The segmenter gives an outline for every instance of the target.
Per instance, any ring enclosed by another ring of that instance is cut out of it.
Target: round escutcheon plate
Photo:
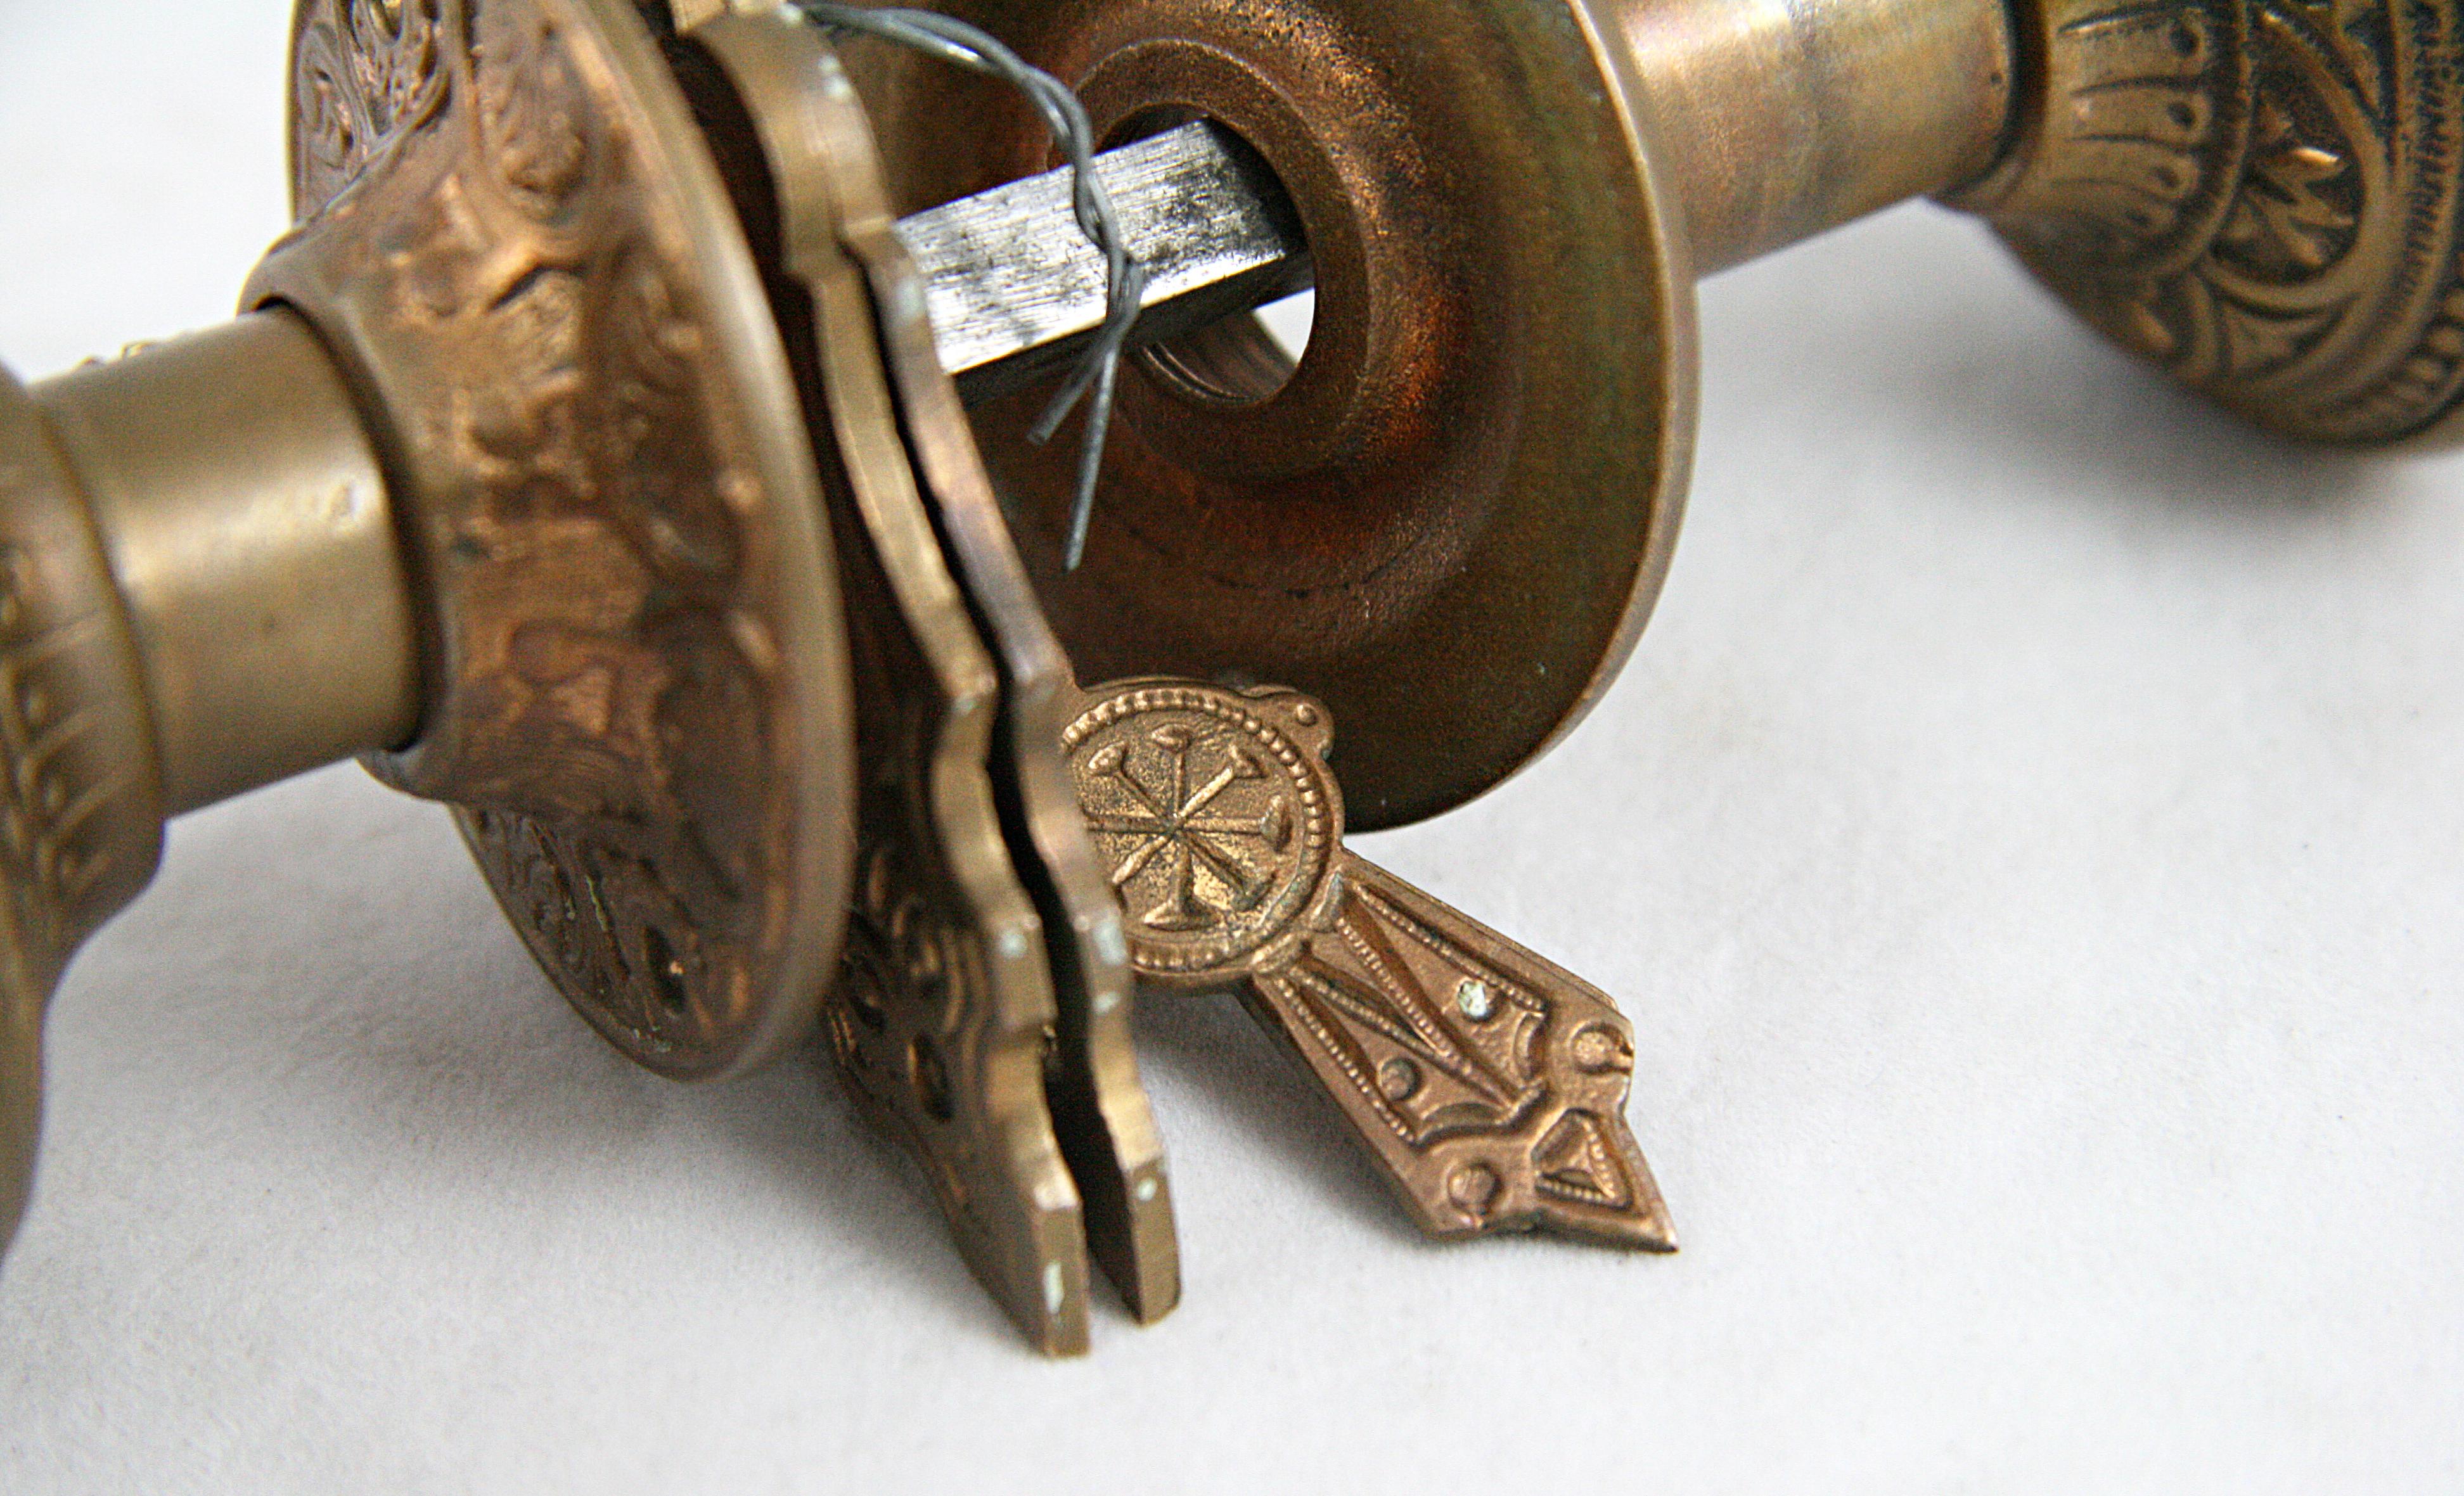
[[[978,409],[976,430],[1013,510],[1045,605],[1086,680],[1161,675],[1223,682],[1276,680],[1323,701],[1346,733],[1339,772],[1352,816],[1366,830],[1445,811],[1498,783],[1572,726],[1628,654],[1663,578],[1689,469],[1695,378],[1691,272],[1653,174],[1647,131],[1585,0],[956,0],[946,8],[986,27],[1082,92],[1101,134],[1115,142],[1198,117],[1216,119],[1255,147],[1289,192],[1308,235],[1318,287],[1315,327],[1296,365],[1246,317],[1141,355],[1127,375],[1085,565],[1068,575],[1060,562],[1075,484],[1075,445],[1025,439],[1049,392],[1035,388]],[[849,44],[906,212],[1045,167],[1054,160],[1042,122],[1016,99],[943,65]]]
[[[1133,963],[1142,975],[1161,980],[1210,984],[1279,957],[1284,947],[1306,934],[1309,916],[1332,892],[1334,859],[1342,835],[1342,801],[1323,757],[1330,734],[1322,708],[1289,692],[1241,693],[1185,682],[1118,686],[1092,702],[1065,732],[1064,747],[1089,827],[1125,902]]]
[[[295,19],[293,159],[297,229],[258,271],[248,302],[283,301],[309,318],[385,416],[386,456],[431,609],[427,718],[414,744],[370,763],[389,783],[463,806],[463,827],[505,911],[567,998],[603,1034],[649,1067],[682,1078],[733,1073],[776,1055],[807,1033],[837,960],[852,872],[853,748],[845,627],[814,457],[776,323],[717,170],[643,15],[623,0],[302,0]]]

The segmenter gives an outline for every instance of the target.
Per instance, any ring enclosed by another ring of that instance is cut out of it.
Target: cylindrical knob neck
[[[1614,0],[1610,7],[1630,54],[1630,74],[1647,93],[1662,165],[1685,211],[1698,275],[1738,264],[1910,197],[1959,187],[1991,167],[2007,133],[2013,93],[2014,45],[2007,0]]]
[[[164,812],[171,815],[361,752],[400,745],[415,732],[419,715],[418,634],[382,471],[350,395],[319,340],[297,317],[275,310],[59,376],[31,391],[88,508],[128,622],[153,727]]]

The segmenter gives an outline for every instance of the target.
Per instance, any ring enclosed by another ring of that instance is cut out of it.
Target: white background
[[[1641,1037],[1633,1115],[1686,1243],[1668,1261],[1523,1240],[1442,1249],[1418,1242],[1283,1059],[1227,1001],[1149,1004],[1143,1052],[1175,1162],[1189,1293],[1159,1329],[1103,1313],[1089,1360],[1039,1362],[971,1283],[904,1161],[865,1135],[815,1065],[699,1090],[637,1074],[564,1010],[504,926],[440,812],[341,767],[181,822],[156,890],[87,949],[54,1009],[50,1125],[38,1200],[0,1280],[0,1491],[729,1490],[1435,1490],[2428,1492],[2464,1488],[2464,463],[2299,451],[2213,417],[2076,329],[1969,223],[1920,206],[1724,278],[1705,291],[1705,415],[1692,518],[1660,613],[1624,680],[1565,749],[1473,808],[1363,849],[1618,995]],[[254,254],[283,225],[278,0],[0,0],[0,355],[25,376],[225,315]]]

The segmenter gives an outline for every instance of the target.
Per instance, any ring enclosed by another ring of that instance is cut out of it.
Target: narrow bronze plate
[[[842,550],[857,687],[859,865],[845,966],[822,1011],[833,1052],[859,1106],[919,1158],[977,1274],[1041,1350],[1058,1355],[1088,1349],[1088,1262],[1080,1199],[1059,1146],[1045,1092],[1045,1060],[1057,1016],[1043,921],[1009,855],[991,770],[999,730],[1001,677],[949,568],[904,449],[864,275],[844,246],[843,179],[871,146],[833,100],[838,65],[816,31],[776,12],[722,14],[691,33],[725,68],[759,135],[776,190],[784,269],[808,291],[828,424],[825,469]]]
[[[1133,963],[1141,976],[1165,986],[1210,988],[1239,983],[1254,1015],[1295,1048],[1424,1231],[1443,1239],[1534,1227],[1647,1250],[1675,1249],[1663,1200],[1624,1118],[1634,1059],[1631,1026],[1602,992],[1343,848],[1342,797],[1326,762],[1333,727],[1325,707],[1299,693],[1271,688],[1241,693],[1191,682],[1139,681],[1106,687],[1088,696],[1063,739],[1085,816],[1126,908]]]
[[[1163,1147],[1138,1072],[1132,1029],[1133,977],[1119,909],[1089,837],[1066,767],[1053,747],[1070,717],[1077,693],[1069,663],[1045,618],[990,482],[955,385],[939,363],[921,275],[894,228],[862,104],[842,75],[831,73],[818,103],[841,116],[846,138],[867,146],[839,175],[843,239],[865,267],[917,473],[937,508],[943,536],[1001,666],[1004,706],[996,773],[1015,861],[1044,914],[1060,1013],[1050,1088],[1055,1119],[1087,1210],[1090,1247],[1141,1322],[1153,1322],[1174,1308],[1180,1292],[1177,1242]]]

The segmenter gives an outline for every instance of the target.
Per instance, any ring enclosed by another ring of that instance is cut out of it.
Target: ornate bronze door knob
[[[564,995],[612,1044],[663,1075],[737,1073],[812,1035],[826,993],[896,1044],[842,1047],[857,1088],[925,1159],[977,1270],[1041,1347],[1084,1348],[1090,1251],[1142,1319],[1172,1308],[1178,1279],[1163,1156],[1128,1046],[1129,950],[1057,758],[1067,676],[1037,616],[989,590],[1006,535],[937,533],[956,455],[907,451],[903,411],[933,393],[893,389],[862,253],[894,250],[860,108],[817,31],[780,14],[722,18],[681,44],[660,11],[610,0],[302,0],[295,21],[292,148],[297,224],[257,269],[237,321],[27,387],[0,375],[0,738],[8,773],[0,987],[0,1230],[13,1232],[33,1175],[43,1006],[74,949],[151,878],[166,816],[354,754],[398,788],[451,803],[506,913]]]
[[[1658,593],[1677,531],[1695,419],[1693,279],[1918,193],[1983,213],[2042,278],[2109,334],[2248,418],[2304,439],[2381,443],[2446,429],[2464,382],[2456,132],[2464,127],[2464,9],[2452,0],[1300,0],[1240,6],[1202,0],[948,0],[1084,94],[1100,131],[1118,139],[1199,115],[1253,145],[1292,198],[1313,265],[1317,320],[1298,364],[1238,319],[1148,352],[1128,386],[1086,565],[1037,579],[1055,624],[1087,677],[1235,674],[1306,690],[1345,724],[1342,787],[1360,828],[1392,826],[1454,807],[1503,780],[1570,729],[1621,666]],[[938,201],[1042,166],[1045,150],[1026,113],[942,68],[851,52],[907,208]],[[1020,507],[1030,559],[1055,554],[1070,479],[1066,461],[1012,439],[1033,409],[1015,400],[976,413],[986,453]]]
[[[705,14],[687,35],[618,0],[303,1],[295,19],[293,160],[297,223],[251,277],[239,320],[27,387],[0,374],[0,710],[11,792],[0,940],[0,1224],[13,1232],[33,1172],[43,1006],[75,947],[150,879],[165,817],[355,754],[397,788],[451,803],[507,915],[563,994],[604,1036],[648,1067],[680,1079],[737,1073],[821,1030],[863,1109],[917,1155],[978,1276],[1044,1350],[1085,1348],[1090,1266],[1100,1265],[1142,1321],[1169,1311],[1179,1294],[1171,1189],[1129,1038],[1133,943],[1063,743],[1082,705],[981,463],[949,367],[993,388],[1081,336],[1086,288],[1045,256],[1072,209],[1048,178],[894,222],[862,106],[820,31],[771,6]],[[1625,1244],[1670,1245],[1657,1193],[1623,1122],[1630,1032],[1603,996],[1348,856],[1289,916],[1294,974],[1258,974],[1280,991],[1333,969],[1296,943],[1339,930],[1419,938],[1486,1003],[1445,1010],[1401,980],[1413,957],[1353,973],[1343,1011],[1390,1050],[1360,1123],[1417,1215],[1443,1235],[1552,1224]],[[1135,224],[1154,217],[1149,336],[1288,281],[1288,206],[1237,151],[1202,125],[1110,158]],[[1340,805],[1321,763],[1299,783],[1330,838]],[[1227,869],[1209,822],[1180,806],[1172,827]],[[983,287],[1044,288],[1030,319]],[[1368,1124],[1408,1116],[1406,1159]],[[935,322],[926,302],[955,289],[962,309]],[[1405,1049],[1435,1068],[1401,1091]]]
[[[509,918],[573,1005],[646,1066],[678,1077],[734,1074],[820,1028],[865,1107],[921,1159],[977,1271],[1040,1346],[1082,1348],[1091,1264],[1143,1319],[1179,1290],[1170,1193],[1127,1027],[1129,977],[1245,980],[1254,1004],[1300,1047],[1432,1230],[1548,1222],[1630,1244],[1667,1244],[1658,1196],[1618,1113],[1630,1032],[1600,994],[1336,847],[1344,809],[1363,827],[1429,816],[1493,785],[1564,732],[1604,686],[1642,626],[1666,564],[1685,483],[1695,374],[1690,280],[1714,268],[1930,190],[1988,213],[2040,274],[2133,346],[2235,407],[2283,429],[2327,440],[2391,440],[2437,428],[2456,403],[2464,292],[2452,271],[2464,119],[2456,0],[967,0],[954,5],[1080,89],[1154,274],[1087,566],[1059,561],[1075,474],[1067,456],[1024,441],[1032,382],[1103,319],[1029,114],[906,58],[861,50],[853,83],[814,29],[755,0],[299,0],[293,60],[293,231],[267,254],[236,321],[27,387],[0,375],[0,1229],[13,1230],[32,1176],[42,1007],[77,944],[150,877],[165,817],[339,758],[361,756],[384,781],[457,808]],[[1228,312],[1313,282],[1318,322],[1296,363]],[[1279,782],[1246,739],[1208,737],[1218,789],[1180,776],[1209,722],[1250,720],[1290,750]],[[1283,885],[1221,862],[1230,837],[1285,850]],[[1176,922],[1257,926],[1236,959]],[[1113,733],[1132,700],[1188,719]],[[1330,716],[1344,725],[1340,786],[1321,761]],[[1178,677],[1079,696],[1083,678]],[[1157,900],[1125,926],[1116,890]]]

